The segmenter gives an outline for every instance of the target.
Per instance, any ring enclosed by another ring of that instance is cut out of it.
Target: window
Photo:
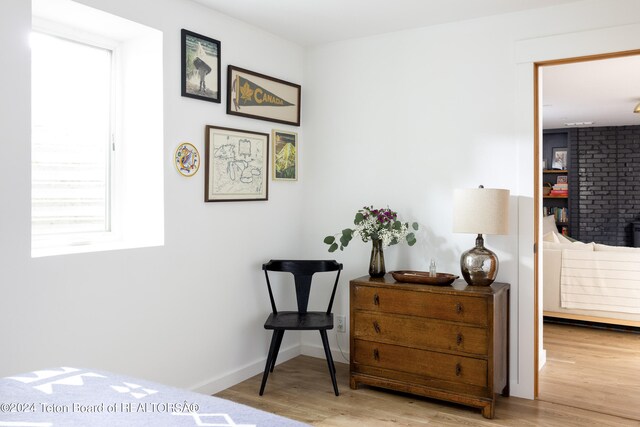
[[[102,237],[111,232],[112,169],[114,165],[111,157],[113,135],[112,114],[114,110],[112,81],[113,65],[113,54],[112,50],[48,34],[35,32],[31,38],[32,50],[32,234],[35,238],[56,236],[72,244]]]
[[[164,213],[163,44],[161,31],[73,1],[65,0],[32,0],[32,178],[32,257],[158,246],[164,245]]]

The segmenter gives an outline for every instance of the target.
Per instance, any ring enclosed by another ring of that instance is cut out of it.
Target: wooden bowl
[[[430,272],[418,271],[412,271],[402,270],[400,271],[392,271],[391,274],[397,282],[423,284],[443,286],[452,284],[459,276],[447,273],[436,273],[436,276],[430,276]]]

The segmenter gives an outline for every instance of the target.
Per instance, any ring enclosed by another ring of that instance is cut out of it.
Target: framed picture
[[[268,200],[268,170],[269,134],[207,125],[205,131],[205,202]]]
[[[567,148],[562,147],[558,148],[552,148],[552,160],[551,164],[553,169],[566,170],[568,166],[568,152]]]
[[[273,162],[272,166],[273,176],[273,180],[280,181],[294,181],[298,179],[298,148],[297,133],[279,130],[272,130],[272,154]]]
[[[219,41],[182,29],[181,32],[181,86],[182,96],[189,97],[212,102],[220,103],[221,69],[220,61],[221,57],[221,46]]]
[[[227,114],[299,126],[300,118],[301,86],[251,71],[229,65],[228,69]]]
[[[562,175],[557,177],[557,184],[567,184],[568,182],[568,177],[566,175]]]
[[[200,166],[200,156],[196,147],[189,143],[181,143],[177,148],[174,155],[174,163],[179,173],[184,176],[190,177],[196,174]]]

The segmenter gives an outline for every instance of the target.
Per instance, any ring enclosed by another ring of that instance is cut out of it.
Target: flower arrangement
[[[385,247],[397,244],[404,239],[410,247],[416,243],[416,238],[414,233],[410,231],[409,223],[397,220],[397,213],[388,208],[374,209],[373,206],[367,207],[365,206],[356,213],[354,220],[355,228],[346,228],[340,233],[325,237],[324,243],[329,245],[328,251],[333,252],[338,249],[343,250],[355,236],[359,236],[364,242],[379,240],[382,242],[382,246]],[[410,225],[413,230],[418,230],[418,224],[414,222]],[[335,236],[339,236],[339,245]]]

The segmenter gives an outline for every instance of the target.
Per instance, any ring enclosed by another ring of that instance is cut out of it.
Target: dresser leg
[[[352,376],[350,379],[350,388],[356,390],[359,388],[359,384]]]
[[[485,418],[489,419],[493,419],[494,417],[494,406],[496,406],[492,403],[482,408],[482,416]]]

